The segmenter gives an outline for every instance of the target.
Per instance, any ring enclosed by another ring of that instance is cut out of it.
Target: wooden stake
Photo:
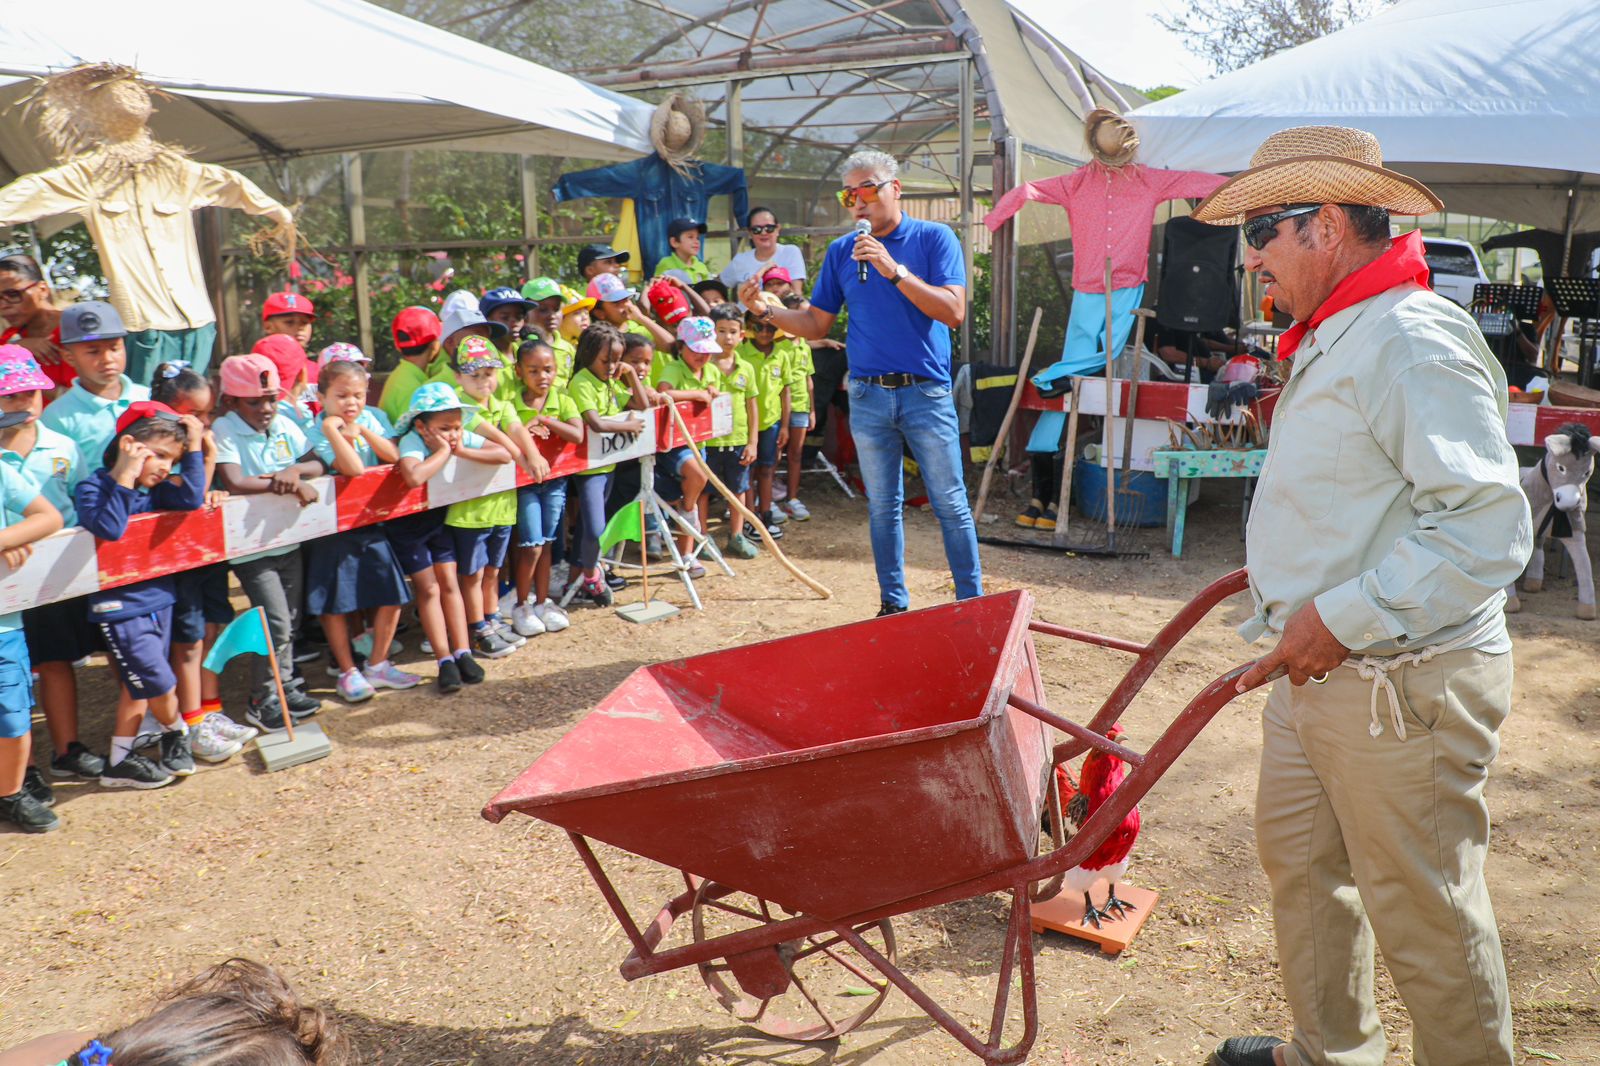
[[[765,522],[752,513],[709,467],[676,405],[668,403],[667,407],[699,466],[709,481],[728,502],[731,508],[756,529],[764,544],[786,570],[825,599],[832,598],[831,590],[808,576],[790,561],[779,548],[767,530]]]
[[[264,608],[257,608],[266,640],[270,666],[274,683],[279,700],[281,713],[288,741],[292,743],[295,739],[292,720],[280,674],[278,661],[275,652],[275,648]]]
[[[1104,464],[1106,479],[1106,518],[1108,547],[1115,548],[1115,488],[1113,472],[1113,451],[1116,396],[1114,372],[1114,354],[1111,349],[1114,321],[1112,285],[1113,270],[1111,257],[1106,257],[1104,275],[1106,314],[1104,343],[1106,395],[1106,412],[1104,424]]]
[[[642,491],[638,501],[640,516],[641,573],[641,583],[643,603],[649,605],[648,584],[649,563],[646,548],[646,516],[643,492]],[[670,529],[666,531],[670,536]]]
[[[1025,385],[1042,316],[1042,308],[1036,307],[1032,322],[1024,355],[1019,367],[1011,398],[981,478],[974,513],[976,520],[981,520],[989,490],[993,471],[1003,454],[1009,438],[1009,431]]]
[[[1063,446],[1063,470],[1057,510],[1057,526],[1052,540],[1056,547],[1064,546],[1067,541],[1071,494],[1075,462],[1076,444],[1083,378],[1073,378],[1065,442]]]

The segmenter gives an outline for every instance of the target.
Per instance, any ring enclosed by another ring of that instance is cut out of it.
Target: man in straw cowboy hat
[[[1442,203],[1419,182],[1384,168],[1377,139],[1362,130],[1304,126],[1272,135],[1257,150],[1250,168],[1216,189],[1193,214],[1199,221],[1244,227],[1247,269],[1258,272],[1278,306],[1295,317],[1278,353],[1294,362],[1279,402],[1246,539],[1254,614],[1239,632],[1278,641],[1239,681],[1240,688],[1282,673],[1265,705],[1256,822],[1258,852],[1271,884],[1280,967],[1295,1024],[1290,1043],[1263,1036],[1229,1038],[1213,1054],[1217,1066],[1381,1066],[1387,1044],[1374,1002],[1374,943],[1380,948],[1413,1023],[1413,1059],[1424,1066],[1473,1066],[1513,1062],[1505,966],[1483,871],[1490,829],[1483,791],[1512,693],[1511,647],[1503,617],[1504,587],[1518,576],[1530,553],[1532,527],[1505,429],[1506,379],[1469,315],[1429,290],[1420,233],[1390,238],[1389,216],[1437,212]]]

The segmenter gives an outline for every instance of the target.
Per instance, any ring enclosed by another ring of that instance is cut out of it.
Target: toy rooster
[[[1116,883],[1126,872],[1131,851],[1140,830],[1140,812],[1135,806],[1082,864],[1066,872],[1062,890],[1082,891],[1084,895],[1084,923],[1100,928],[1102,922],[1124,917],[1136,908],[1116,896]],[[1092,747],[1084,759],[1079,780],[1075,783],[1066,764],[1056,767],[1057,786],[1065,817],[1076,830],[1080,830],[1090,817],[1123,782],[1127,771],[1126,762],[1113,755]],[[1091,900],[1090,889],[1102,877],[1109,877],[1110,887],[1104,904],[1097,908]],[[1108,739],[1116,741],[1124,734],[1120,724],[1114,724],[1106,734]]]

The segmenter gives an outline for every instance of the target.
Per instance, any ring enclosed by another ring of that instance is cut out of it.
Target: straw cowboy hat
[[[1106,108],[1095,108],[1085,117],[1085,138],[1087,146],[1095,158],[1106,166],[1120,167],[1132,161],[1140,145],[1140,139],[1135,129],[1124,117]],[[1121,146],[1110,153],[1098,142],[1097,133],[1101,126],[1108,123],[1112,125],[1109,133]]]
[[[1356,129],[1327,126],[1305,126],[1283,130],[1268,137],[1252,156],[1251,167],[1223,183],[1194,210],[1193,219],[1218,225],[1239,225],[1249,210],[1278,205],[1336,203],[1384,208],[1394,215],[1417,216],[1443,210],[1443,202],[1421,182],[1383,167],[1380,145],[1374,134]]]
[[[694,98],[682,93],[674,93],[658,105],[652,117],[650,128],[650,139],[657,154],[674,169],[684,170],[702,143],[706,132],[706,117],[703,105]]]

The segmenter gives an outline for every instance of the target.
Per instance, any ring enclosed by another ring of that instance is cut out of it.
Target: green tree
[[[1193,0],[1182,14],[1153,16],[1159,24],[1182,39],[1187,49],[1226,73],[1331,33],[1370,16],[1391,0]]]

